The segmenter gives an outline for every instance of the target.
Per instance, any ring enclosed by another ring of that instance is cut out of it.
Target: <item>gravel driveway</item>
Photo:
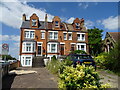
[[[56,77],[49,73],[49,72],[46,68],[19,68],[14,72],[16,73],[15,75],[12,70],[12,74],[11,72],[10,75],[6,77],[4,77],[2,82],[3,82],[2,84],[3,88],[57,88],[57,80],[54,78]]]

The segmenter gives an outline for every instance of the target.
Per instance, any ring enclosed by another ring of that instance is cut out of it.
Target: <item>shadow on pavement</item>
[[[10,90],[10,89],[15,77],[16,77],[16,74],[11,74],[13,75],[7,75],[2,78],[2,90],[6,89],[4,90]]]

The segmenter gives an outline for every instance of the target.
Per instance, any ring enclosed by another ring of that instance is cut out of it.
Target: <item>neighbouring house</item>
[[[105,38],[103,42],[103,51],[108,52],[115,47],[115,45],[118,41],[119,39],[120,41],[120,37],[118,36],[120,36],[120,32],[106,32],[106,34]]]
[[[22,66],[32,66],[32,61],[33,57],[40,56],[44,56],[50,58],[54,55],[57,57],[59,57],[63,55],[68,55],[71,51],[78,50],[83,50],[89,53],[88,46],[88,33],[86,28],[84,25],[84,19],[82,18],[83,19],[76,18],[71,25],[67,23],[61,22],[61,19],[57,16],[55,16],[52,20],[52,22],[48,22],[47,17],[48,19],[47,13],[45,16],[45,21],[40,21],[38,16],[34,13],[30,18],[29,20],[26,19],[26,15],[24,13],[23,15],[23,19],[22,24],[20,30],[21,28],[20,41],[20,52],[19,56],[21,63]]]

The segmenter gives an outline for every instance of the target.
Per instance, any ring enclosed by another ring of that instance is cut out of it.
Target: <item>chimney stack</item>
[[[45,16],[45,22],[47,22],[47,13]]]
[[[47,13],[45,16],[45,27],[47,30]]]
[[[26,15],[24,13],[22,19],[24,21],[26,21]]]

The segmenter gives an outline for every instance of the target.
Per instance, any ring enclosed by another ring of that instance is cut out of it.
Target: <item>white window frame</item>
[[[23,42],[22,45],[22,52],[25,53],[30,53],[35,52],[35,47],[36,49],[35,45],[36,47],[35,42]],[[27,43],[31,44],[31,50],[29,51],[27,51],[26,43],[27,45]]]
[[[56,21],[55,22],[55,27],[59,27],[59,22],[60,21]],[[58,22],[57,25],[56,22],[57,22]]]
[[[77,43],[76,45],[76,49],[79,50],[81,50],[81,45],[84,45],[84,50],[86,53],[86,43]],[[78,47],[79,45],[79,49]]]
[[[33,55],[21,55],[21,64],[23,67],[26,66],[24,67],[28,66],[32,66],[32,61]],[[26,64],[26,57],[30,57],[30,61],[29,59],[30,62],[27,66]]]
[[[26,30],[25,28],[24,33],[25,35],[24,35],[24,38],[34,39],[35,38],[35,30]],[[26,34],[26,32],[28,33]],[[33,32],[33,33],[30,33]],[[33,34],[31,35],[31,34]],[[31,36],[32,36],[32,37]]]
[[[41,32],[41,39],[45,39],[45,32]]]
[[[77,34],[77,40],[80,41],[85,41],[85,33],[78,33]],[[78,40],[78,34],[80,35],[80,38]],[[84,35],[84,39],[82,39],[82,35]]]
[[[47,49],[48,53],[53,53],[58,53],[58,43],[49,42],[47,45],[48,48]],[[53,52],[52,51],[51,45],[54,44],[55,44],[55,51]]]
[[[68,40],[72,40],[72,32],[68,32]],[[71,34],[71,38],[69,38],[69,34]]]
[[[37,21],[36,19],[32,19],[32,20],[32,26],[38,26],[37,25]],[[35,25],[33,25],[33,23],[36,23]]]
[[[80,28],[80,23],[75,23],[75,25],[79,27],[79,28],[75,28],[77,29],[81,29]],[[79,25],[77,25],[77,24],[78,24]]]
[[[64,40],[67,40],[67,32],[63,32],[63,36]],[[65,37],[65,35],[66,35],[66,36]]]
[[[58,31],[49,31],[47,32],[52,33],[51,37],[52,36],[51,38],[49,33],[49,39],[59,40],[58,39]],[[57,38],[55,38],[55,33],[57,33]]]

